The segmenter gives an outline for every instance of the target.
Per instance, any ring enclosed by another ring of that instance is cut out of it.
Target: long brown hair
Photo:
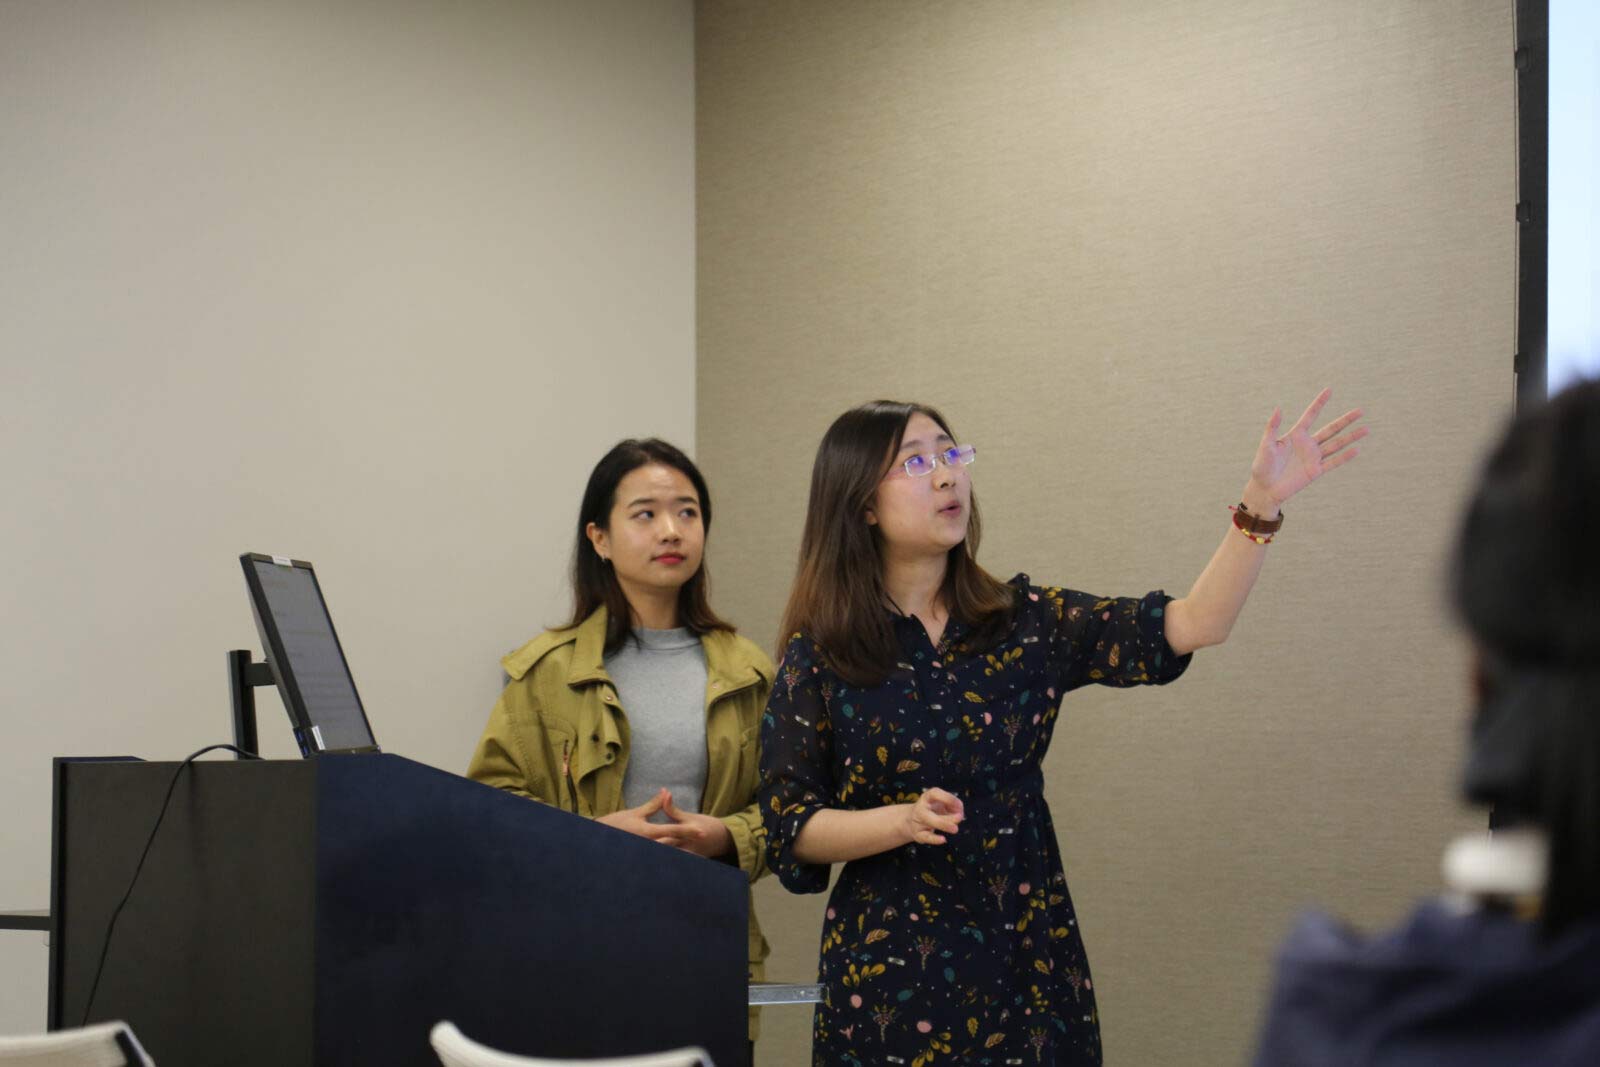
[[[902,442],[907,424],[915,413],[929,416],[954,440],[949,424],[936,409],[916,403],[880,400],[856,407],[837,418],[823,437],[815,457],[797,573],[783,617],[779,653],[793,634],[804,633],[823,647],[830,667],[852,686],[881,685],[902,657],[895,637],[884,578],[881,531],[866,521],[866,513]],[[1015,591],[986,572],[975,560],[982,527],[974,494],[964,541],[950,549],[941,597],[949,613],[975,629],[969,643],[978,648],[993,644],[1009,625],[1016,605]]]
[[[712,505],[708,487],[699,469],[680,449],[660,439],[623,439],[602,458],[591,472],[580,507],[571,572],[573,615],[569,628],[578,626],[602,605],[608,613],[604,654],[609,655],[619,649],[632,630],[632,610],[612,566],[595,552],[585,530],[590,522],[602,530],[608,529],[618,485],[628,473],[655,462],[678,470],[691,481],[698,495],[703,528],[709,537],[712,517]],[[714,630],[733,632],[734,627],[714,614],[708,602],[709,578],[704,554],[699,569],[678,590],[679,624],[699,636]]]

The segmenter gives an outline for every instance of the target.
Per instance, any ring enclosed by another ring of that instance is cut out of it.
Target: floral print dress
[[[1083,685],[1165,684],[1183,673],[1191,657],[1177,657],[1164,638],[1165,595],[1111,599],[1063,589],[1033,587],[1021,574],[1012,581],[1020,604],[1009,633],[987,650],[963,644],[969,629],[953,618],[936,648],[917,619],[894,616],[903,659],[885,682],[868,690],[849,686],[830,670],[825,650],[800,633],[789,641],[761,724],[762,806],[771,867],[788,890],[815,893],[827,889],[830,868],[796,861],[792,843],[809,818],[822,808],[863,809],[910,801],[934,785],[961,797],[967,817],[945,845],[912,844],[846,864],[828,902],[818,972],[825,994],[814,1021],[813,1063],[820,1065],[1099,1065],[1101,1050],[1093,987],[1042,785],[1041,769],[1064,694]]]

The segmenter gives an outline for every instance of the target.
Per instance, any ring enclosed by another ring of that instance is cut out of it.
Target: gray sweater
[[[700,639],[687,629],[655,630],[636,628],[620,649],[606,658],[605,664],[630,727],[630,753],[623,784],[623,805],[631,808],[650,800],[662,786],[671,792],[675,806],[686,812],[699,812],[708,769],[705,725],[706,663]],[[670,822],[659,812],[653,821]]]

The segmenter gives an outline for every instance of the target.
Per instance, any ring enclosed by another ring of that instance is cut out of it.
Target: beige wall
[[[797,548],[811,455],[829,420],[849,405],[881,395],[934,402],[982,452],[974,474],[991,532],[982,554],[989,568],[1108,593],[1184,592],[1222,535],[1266,414],[1335,384],[1337,402],[1365,404],[1375,435],[1363,458],[1294,502],[1251,605],[1227,646],[1200,654],[1188,676],[1165,690],[1075,693],[1047,764],[1048,791],[1100,992],[1108,1063],[1143,1066],[1240,1063],[1251,1043],[1273,948],[1297,909],[1320,901],[1365,924],[1387,923],[1436,885],[1440,846],[1472,820],[1451,795],[1464,708],[1464,657],[1443,614],[1439,563],[1472,463],[1510,404],[1514,288],[1512,18],[1511,0],[1402,3],[1233,2],[701,3],[697,5],[699,455],[718,497],[719,529],[718,604],[769,644]],[[769,880],[758,895],[781,979],[814,975],[822,899],[790,897]],[[809,1011],[768,1010],[763,1062],[805,1063]]]
[[[561,616],[569,530],[587,467],[620,435],[650,432],[693,443],[693,29],[687,0],[469,3],[0,3],[0,458],[3,465],[0,805],[0,908],[44,906],[48,893],[49,761],[54,754],[128,753],[169,760],[230,736],[224,651],[257,645],[236,555],[250,549],[315,561],[379,738],[391,752],[462,771],[499,685],[498,656]],[[41,934],[0,932],[0,1033],[43,1028],[46,953]],[[287,725],[273,697],[259,708],[268,753],[290,755]]]

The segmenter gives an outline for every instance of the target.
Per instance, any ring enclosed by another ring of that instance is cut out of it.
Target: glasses
[[[931,475],[940,462],[951,468],[970,465],[976,458],[976,447],[968,444],[950,448],[941,452],[915,455],[904,461],[903,466],[908,476],[915,478]]]

